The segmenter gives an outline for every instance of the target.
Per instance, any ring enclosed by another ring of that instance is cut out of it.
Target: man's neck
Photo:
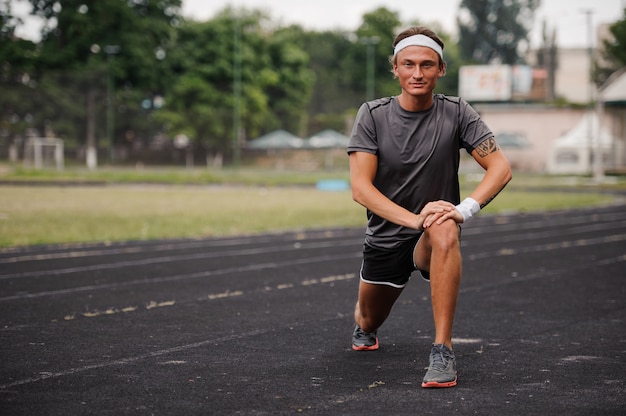
[[[433,103],[433,96],[432,94],[421,96],[416,96],[407,94],[403,92],[398,97],[399,103],[402,108],[407,111],[414,112],[427,110],[432,107]]]

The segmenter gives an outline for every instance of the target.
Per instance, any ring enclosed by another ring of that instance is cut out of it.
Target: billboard
[[[517,98],[518,99],[530,98],[535,81],[532,68],[528,66],[520,65],[475,65],[473,66],[461,66],[459,76],[459,95],[468,101],[510,101]]]
[[[513,85],[513,76],[511,66],[507,65],[476,65],[474,66],[461,66],[459,74],[459,95],[468,101],[510,101],[512,97]]]

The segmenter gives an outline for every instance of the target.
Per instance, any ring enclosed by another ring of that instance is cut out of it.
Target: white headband
[[[422,46],[427,47],[435,51],[441,58],[443,61],[443,50],[441,46],[431,38],[422,34],[418,34],[403,39],[395,46],[394,51],[394,55],[396,55],[403,49],[409,46]]]

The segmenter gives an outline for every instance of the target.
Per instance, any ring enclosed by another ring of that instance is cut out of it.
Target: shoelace
[[[432,356],[433,359],[432,368],[439,371],[444,371],[446,368],[449,360],[452,358],[449,353],[440,347],[436,347],[436,352]]]
[[[375,339],[376,335],[376,333],[368,333],[364,331],[359,327],[358,326],[356,333],[356,337],[360,339],[364,339],[371,340]]]

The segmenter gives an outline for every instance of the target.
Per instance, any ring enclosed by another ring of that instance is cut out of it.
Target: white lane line
[[[49,379],[62,377],[102,368],[131,364],[145,359],[162,356],[172,353],[176,353],[191,349],[203,347],[213,344],[274,332],[274,329],[266,329],[248,332],[241,334],[237,334],[215,339],[207,340],[141,354],[136,356],[107,361],[91,365],[76,367],[56,372],[40,372],[38,376],[29,377],[0,385],[0,390],[5,390],[9,388],[41,381]],[[289,326],[299,326],[303,324],[293,324]]]
[[[232,291],[232,292],[227,290],[227,291],[220,293],[206,295],[206,299],[210,300],[221,299],[236,297],[242,296],[245,293],[241,291]]]
[[[169,276],[158,278],[149,278],[108,284],[84,286],[50,291],[14,295],[0,298],[0,302],[21,299],[25,299],[97,290],[116,288],[137,285],[186,280],[240,272],[251,271],[295,265],[336,260],[362,256],[361,252],[343,255],[312,257],[276,263],[269,263],[238,267],[180,275]],[[583,247],[614,243],[626,241],[626,234],[618,234],[594,238],[560,242],[522,247],[517,249],[504,247],[495,252],[487,252],[464,255],[464,261],[471,261],[502,256],[507,256],[568,249],[574,247]]]
[[[184,275],[178,275],[149,279],[151,278],[107,284],[86,286],[49,291],[15,295],[0,298],[0,302],[19,299],[34,298],[80,292],[85,291],[106,289],[172,281],[176,281],[249,271],[260,270],[270,268],[277,268],[286,266],[335,260],[361,256],[361,252],[343,255],[306,258],[283,262],[262,264],[195,273]],[[601,237],[558,242],[540,245],[533,245],[515,249],[504,247],[495,252],[488,252],[468,254],[464,257],[465,261],[471,261],[500,256],[508,256],[540,252],[568,249],[574,247],[583,247],[614,243],[626,241],[626,234],[615,234]]]
[[[350,238],[355,238],[354,233],[349,230],[327,230],[321,234],[315,230],[307,232],[278,234],[273,235],[207,239],[202,239],[195,241],[177,241],[166,243],[152,244],[148,241],[144,244],[137,246],[130,245],[124,242],[116,243],[112,246],[107,246],[103,243],[65,244],[57,245],[51,248],[53,252],[32,254],[22,253],[19,248],[0,249],[0,254],[16,253],[13,257],[0,258],[0,264],[73,258],[109,256],[119,254],[146,253],[152,253],[164,251],[176,251],[216,247],[239,246],[246,244],[253,244],[276,243],[277,237],[284,237],[283,242],[293,240],[294,244],[306,240],[313,240],[333,238],[341,239]]]
[[[0,298],[0,302],[13,300],[37,298],[49,296],[69,294],[82,292],[116,288],[147,284],[177,281],[210,277],[228,274],[279,268],[282,267],[307,264],[321,262],[329,262],[354,258],[358,258],[362,255],[361,251],[343,254],[319,256],[278,262],[273,262],[221,269],[217,270],[199,272],[181,275],[166,276],[158,278],[148,278],[107,284],[83,286],[79,287],[40,292],[15,295]]]
[[[74,312],[66,314],[63,318],[64,321],[71,321],[81,317],[84,318],[92,318],[135,312],[142,310],[148,310],[178,305],[174,300],[158,302],[150,301],[142,308],[137,306],[117,307],[109,307],[105,309],[97,309],[80,312]],[[356,278],[356,274],[352,273],[350,274],[330,276],[319,279],[310,279],[304,280],[299,283],[286,283],[278,284],[273,287],[267,286],[263,288],[263,292],[270,292],[274,290],[283,290],[292,289],[300,287],[307,287],[312,285],[333,284],[334,282],[350,280]],[[254,292],[258,292],[258,288],[247,292],[239,290],[232,291],[228,290],[216,293],[211,293],[205,296],[199,297],[198,301],[226,299],[240,297]],[[58,319],[53,319],[52,322],[58,322]]]
[[[532,233],[536,229],[541,230],[552,229],[561,236],[561,231],[577,229],[579,225],[592,225],[592,231],[604,230],[607,225],[611,228],[616,228],[615,223],[623,225],[626,213],[602,213],[596,216],[590,213],[585,213],[575,216],[570,216],[552,219],[548,222],[545,218],[527,221],[522,219],[497,224],[492,230],[494,233],[507,232],[523,233],[528,232]],[[463,228],[463,235],[481,235],[486,234],[484,230],[484,224],[481,222],[470,222],[467,226]],[[502,216],[496,218],[503,218],[508,219],[508,217]]]
[[[105,309],[98,309],[88,310],[81,312],[75,312],[66,314],[63,318],[64,321],[70,321],[75,319],[80,316],[86,318],[93,318],[103,316],[117,315],[123,313],[129,313],[138,311],[141,307],[135,306],[120,307],[122,308],[113,307],[109,307]],[[143,308],[145,310],[174,306],[177,303],[173,300],[159,302],[151,301],[145,304]],[[53,319],[52,322],[56,322],[59,320]]]
[[[519,248],[508,248],[504,247],[496,252],[488,252],[472,254],[468,254],[465,258],[467,260],[475,260],[489,258],[496,256],[507,256],[524,254],[560,250],[579,247],[584,247],[616,243],[626,241],[626,234],[618,234],[594,238],[573,240],[569,240],[552,243],[531,245]]]
[[[222,252],[215,252],[154,257],[146,259],[134,260],[111,263],[105,263],[52,270],[41,270],[0,275],[0,280],[45,276],[51,276],[88,271],[103,270],[169,262],[216,258],[228,256],[263,254],[273,252],[281,252],[311,248],[323,248],[337,246],[344,246],[361,243],[361,238],[355,239],[329,241],[314,243],[308,243],[300,241],[291,242],[277,247],[271,247],[255,248]],[[504,242],[523,241],[530,239],[545,238],[557,235],[563,237],[587,232],[613,230],[624,227],[624,220],[617,223],[588,224],[589,219],[585,217],[574,223],[579,224],[583,222],[583,226],[542,232],[538,233],[531,230],[535,228],[545,229],[545,223],[537,222],[536,227],[509,230],[508,226],[500,225],[492,231],[496,233],[510,231],[526,231],[527,234],[499,237],[498,241]],[[70,252],[45,255],[25,256],[18,261],[26,261],[84,257],[82,252]],[[130,247],[111,250],[102,250],[90,251],[88,255],[100,255],[129,254],[152,251],[143,247],[137,248]],[[463,230],[463,235],[467,236],[471,235],[488,236],[481,227],[468,227]],[[155,248],[154,252],[166,250],[179,249],[175,244],[161,245]],[[0,263],[10,263],[17,262],[16,257],[7,259],[0,259]],[[464,247],[468,245],[467,239],[462,239],[461,243]]]
[[[530,281],[538,279],[544,279],[547,277],[563,277],[568,275],[568,273],[572,271],[571,267],[566,266],[558,269],[539,270],[533,273],[526,274],[519,276],[515,273],[514,275],[508,278],[495,281],[490,283],[473,286],[469,286],[460,289],[459,294],[485,290],[506,285]],[[600,259],[596,261],[586,263],[584,266],[577,270],[577,272],[581,272],[581,270],[593,268],[599,266],[604,266],[626,261],[626,255],[610,258],[608,259]]]
[[[123,261],[119,262],[95,264],[91,265],[49,270],[40,270],[0,275],[0,280],[46,276],[47,277],[65,274],[91,271],[124,268],[172,262],[228,257],[265,254],[269,253],[305,250],[344,246],[358,246],[361,242],[358,243],[353,240],[345,240],[343,241],[328,241],[316,243],[301,243],[295,246],[293,243],[276,246],[264,246],[256,248],[240,249],[221,252],[213,252],[190,254],[167,256],[153,257],[145,259]]]
[[[285,328],[291,329],[304,326],[310,325],[310,322],[300,322],[298,323],[290,323],[279,328],[269,328],[256,330],[238,334],[234,334],[214,339],[206,340],[159,350],[124,358],[106,361],[99,363],[67,369],[55,372],[41,372],[36,376],[24,378],[0,385],[0,390],[5,390],[10,388],[33,383],[49,379],[59,378],[93,370],[115,366],[121,366],[130,364],[147,359],[185,351],[231,341],[247,338],[279,331]],[[315,320],[316,324],[328,322],[339,319],[345,319],[345,315],[340,315],[319,320]],[[178,359],[172,362],[180,362]]]

